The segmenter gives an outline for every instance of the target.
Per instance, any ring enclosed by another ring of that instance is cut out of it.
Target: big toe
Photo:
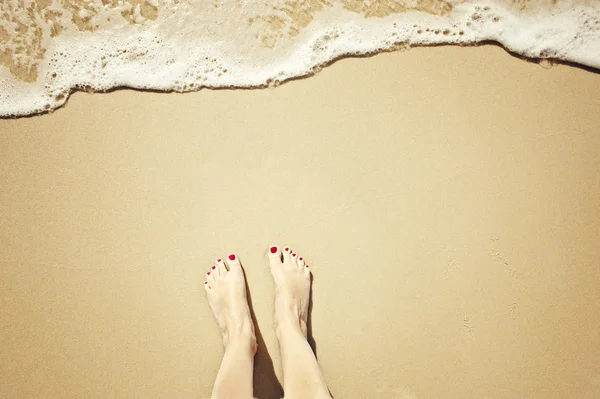
[[[282,254],[281,250],[276,246],[271,246],[268,252],[268,256],[271,267],[273,267],[280,266],[282,262],[281,263]]]
[[[241,273],[241,265],[238,257],[234,254],[229,254],[226,261],[229,271],[233,272],[240,271]]]

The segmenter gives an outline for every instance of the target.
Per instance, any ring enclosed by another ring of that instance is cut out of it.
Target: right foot
[[[292,251],[287,247],[283,249],[276,247],[269,248],[269,259],[271,272],[274,278],[276,295],[275,302],[275,323],[276,329],[279,333],[282,327],[287,324],[299,328],[306,338],[307,333],[307,324],[310,289],[310,271],[309,266],[305,264],[304,259],[299,255]]]
[[[256,341],[253,323],[251,318],[246,295],[245,277],[238,258],[234,254],[230,254],[225,262],[219,258],[206,275],[206,281],[204,285],[212,311],[222,332],[225,348],[232,342],[249,344],[251,352],[256,353]]]

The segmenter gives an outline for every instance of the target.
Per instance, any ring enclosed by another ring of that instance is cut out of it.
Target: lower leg
[[[253,397],[253,376],[254,356],[256,352],[256,341],[246,297],[245,278],[240,264],[235,255],[230,255],[227,261],[228,269],[220,258],[207,274],[207,280],[205,286],[210,305],[223,335],[225,353],[214,385],[212,399],[249,399]]]
[[[213,399],[225,399],[232,398],[249,399],[253,397],[253,382],[254,350],[250,339],[250,334],[244,337],[230,337],[214,386],[212,396]]]
[[[276,334],[279,342],[284,376],[284,390],[286,399],[300,398],[304,399],[331,398],[324,378],[311,347],[308,342],[306,324],[307,320],[310,290],[310,273],[302,258],[290,252],[289,248],[285,248],[282,253],[275,247],[271,247],[270,254],[271,271],[274,277],[276,289],[275,312],[275,322]]]
[[[284,378],[284,389],[286,399],[303,398],[330,398],[329,392],[326,385],[324,377],[317,362],[316,358],[307,340],[305,330],[301,329],[297,321],[290,320],[286,321],[280,320],[277,329],[277,333],[282,361]]]

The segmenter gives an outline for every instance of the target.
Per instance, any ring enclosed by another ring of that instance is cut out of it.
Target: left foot
[[[206,281],[204,285],[210,305],[222,333],[225,347],[234,342],[250,344],[250,348],[253,354],[256,353],[256,341],[253,323],[251,318],[246,295],[245,277],[237,255],[231,254],[226,260],[218,259],[215,264],[206,274]]]

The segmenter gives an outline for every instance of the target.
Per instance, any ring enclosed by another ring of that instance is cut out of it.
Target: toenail
[[[204,285],[205,283],[205,285],[209,283],[205,281]]]
[[[234,254],[230,254],[232,255],[229,255],[229,259],[233,261],[234,259],[235,261],[235,257],[236,258]]]
[[[297,255],[294,253],[292,253],[292,256],[295,257]]]
[[[210,275],[212,273],[208,272],[207,271],[207,275]]]
[[[301,261],[304,259],[301,257],[298,259]]]
[[[270,250],[270,252],[273,254],[277,252],[277,247],[273,246],[275,247],[271,247]]]
[[[222,259],[217,259],[217,262],[222,262]]]
[[[212,270],[215,270],[216,268],[216,266],[212,266]]]
[[[289,247],[288,249],[286,246],[285,251],[289,251]]]
[[[309,268],[309,265],[306,265],[306,268]]]

